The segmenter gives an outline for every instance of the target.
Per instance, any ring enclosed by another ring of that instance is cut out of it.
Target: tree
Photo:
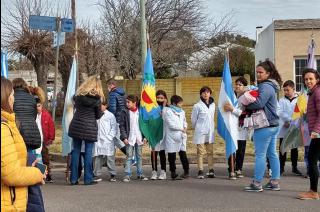
[[[241,76],[245,74],[249,74],[251,79],[254,79],[254,66],[255,68],[254,52],[246,47],[245,47],[237,46],[239,47],[230,48],[229,51],[229,62],[231,74],[234,76]],[[221,50],[217,52],[205,62],[203,64],[199,65],[199,70],[203,70],[201,74],[204,76],[217,77],[221,77],[222,75],[225,56],[225,51],[226,50],[222,49]]]
[[[46,94],[47,91],[47,77],[49,64],[54,64],[53,58],[55,57],[51,46],[53,40],[51,32],[40,30],[31,30],[29,27],[29,15],[41,15],[54,16],[54,10],[56,3],[55,1],[43,0],[39,0],[35,1],[31,0],[16,0],[11,3],[11,8],[7,8],[8,14],[6,17],[1,16],[1,23],[3,26],[4,30],[1,30],[1,38],[6,48],[10,51],[17,53],[19,53],[27,58],[32,64],[37,75],[37,81],[39,86],[43,89]]]

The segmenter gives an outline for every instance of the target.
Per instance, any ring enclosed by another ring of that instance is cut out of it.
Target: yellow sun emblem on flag
[[[142,89],[141,96],[141,107],[145,107],[147,112],[149,112],[154,108],[157,106],[156,97],[156,95],[155,86],[150,84],[145,84]]]

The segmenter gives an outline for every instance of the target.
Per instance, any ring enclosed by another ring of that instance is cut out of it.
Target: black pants
[[[155,162],[154,159],[153,152],[151,152],[151,156],[152,170],[158,171],[157,166],[158,162],[157,157],[158,159],[158,154],[159,152],[160,160],[161,170],[167,171],[166,170],[166,159],[165,150],[162,150],[158,151],[154,151],[155,157]]]
[[[186,153],[186,151],[180,151],[179,154],[180,160],[182,164],[184,171],[187,174],[189,174],[189,164],[188,159]],[[171,172],[175,173],[176,167],[176,154],[175,152],[173,153],[168,153],[168,158],[170,169]]]
[[[283,172],[284,170],[286,158],[287,153],[281,154],[280,149],[280,147],[282,143],[283,139],[281,138],[280,137],[279,153],[280,167],[280,171]],[[296,148],[292,149],[291,150],[291,155],[292,169],[296,169],[297,168],[298,154],[298,149]]]
[[[310,185],[310,189],[315,192],[317,192],[319,173],[317,163],[320,156],[320,138],[315,138],[317,139],[312,139],[311,142],[309,149],[308,158],[309,167]]]
[[[242,171],[244,159],[246,147],[246,140],[239,140],[237,141],[238,145],[238,148],[235,155],[234,153],[233,155],[235,166],[235,171],[239,171],[238,170]],[[228,162],[229,167],[228,169],[230,173],[231,171],[231,157],[229,157]]]

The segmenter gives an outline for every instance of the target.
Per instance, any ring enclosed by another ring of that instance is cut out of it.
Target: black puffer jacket
[[[96,120],[101,118],[103,114],[101,110],[101,101],[99,96],[93,96],[88,95],[84,96],[74,96],[75,104],[75,113],[69,127],[69,136],[73,138],[84,140],[87,142],[96,142],[97,140],[98,129]]]
[[[25,90],[21,88],[16,88],[15,91],[14,95],[15,99],[14,106],[14,111],[16,115],[17,123],[20,132],[23,138],[26,145],[27,149],[36,149],[40,147],[41,145],[41,138],[40,134],[39,129],[36,123],[37,111],[35,98]]]

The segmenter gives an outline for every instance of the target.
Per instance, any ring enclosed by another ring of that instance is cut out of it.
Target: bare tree
[[[19,53],[27,58],[33,66],[37,74],[37,81],[39,86],[46,92],[47,90],[47,77],[49,64],[54,64],[53,60],[54,56],[52,48],[52,32],[40,30],[31,30],[29,27],[29,15],[39,15],[56,16],[54,9],[58,7],[61,11],[61,6],[54,1],[44,0],[16,0],[10,3],[10,8],[7,8],[8,16],[1,16],[1,23],[3,26],[4,30],[1,30],[1,38],[4,47],[13,52]]]

